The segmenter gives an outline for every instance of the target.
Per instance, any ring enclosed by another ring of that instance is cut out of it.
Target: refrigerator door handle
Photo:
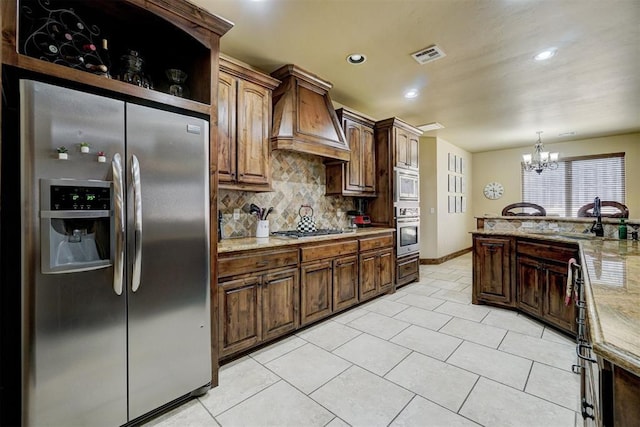
[[[132,280],[132,291],[136,292],[139,288],[141,280],[142,237],[142,198],[141,193],[140,170],[139,162],[136,156],[132,154],[131,170],[133,185],[134,207],[134,254]]]
[[[113,183],[114,203],[115,240],[114,257],[114,266],[113,287],[114,291],[117,295],[121,295],[123,291],[124,263],[124,238],[125,230],[124,207],[124,194],[121,155],[117,153],[113,155],[112,164]]]

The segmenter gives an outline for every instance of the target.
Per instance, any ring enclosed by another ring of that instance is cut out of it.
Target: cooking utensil
[[[269,214],[273,211],[273,207],[269,207],[265,214],[264,215],[263,220],[266,220]]]
[[[259,217],[257,218],[260,219],[261,210],[258,206],[253,203],[251,203],[249,209],[249,213],[251,214],[255,214]]]

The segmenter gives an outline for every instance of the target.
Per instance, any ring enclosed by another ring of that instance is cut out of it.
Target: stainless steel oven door
[[[414,171],[410,171],[396,168],[395,172],[394,191],[395,202],[419,202],[419,174]]]
[[[397,218],[396,225],[397,246],[396,248],[397,256],[402,256],[419,251],[419,241],[420,227],[418,218]]]

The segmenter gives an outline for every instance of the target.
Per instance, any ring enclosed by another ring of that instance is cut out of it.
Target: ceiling
[[[543,131],[542,140],[547,143],[640,131],[640,1],[635,0],[227,0],[190,0],[212,13],[232,21],[235,25],[221,40],[221,52],[269,73],[285,64],[293,63],[334,84],[329,96],[335,101],[378,120],[396,116],[415,126],[433,122],[440,122],[446,128],[425,133],[426,136],[437,136],[470,152],[534,145],[537,131]],[[435,43],[447,56],[421,66],[409,55]],[[537,53],[548,48],[557,48],[557,54],[549,60],[539,62],[532,59]],[[351,65],[344,59],[352,52],[367,55],[366,63]],[[406,100],[403,95],[408,89],[418,89],[418,97]],[[574,136],[560,137],[565,132],[575,132]]]

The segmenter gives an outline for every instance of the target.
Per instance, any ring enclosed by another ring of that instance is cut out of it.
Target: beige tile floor
[[[471,255],[467,254],[438,266],[421,266],[421,281],[400,288],[394,295],[387,295],[306,329],[285,339],[221,367],[219,387],[149,422],[148,426],[329,426],[520,426],[573,427],[582,423],[578,413],[579,377],[570,371],[576,353],[571,340],[536,321],[508,310],[471,305]]]

